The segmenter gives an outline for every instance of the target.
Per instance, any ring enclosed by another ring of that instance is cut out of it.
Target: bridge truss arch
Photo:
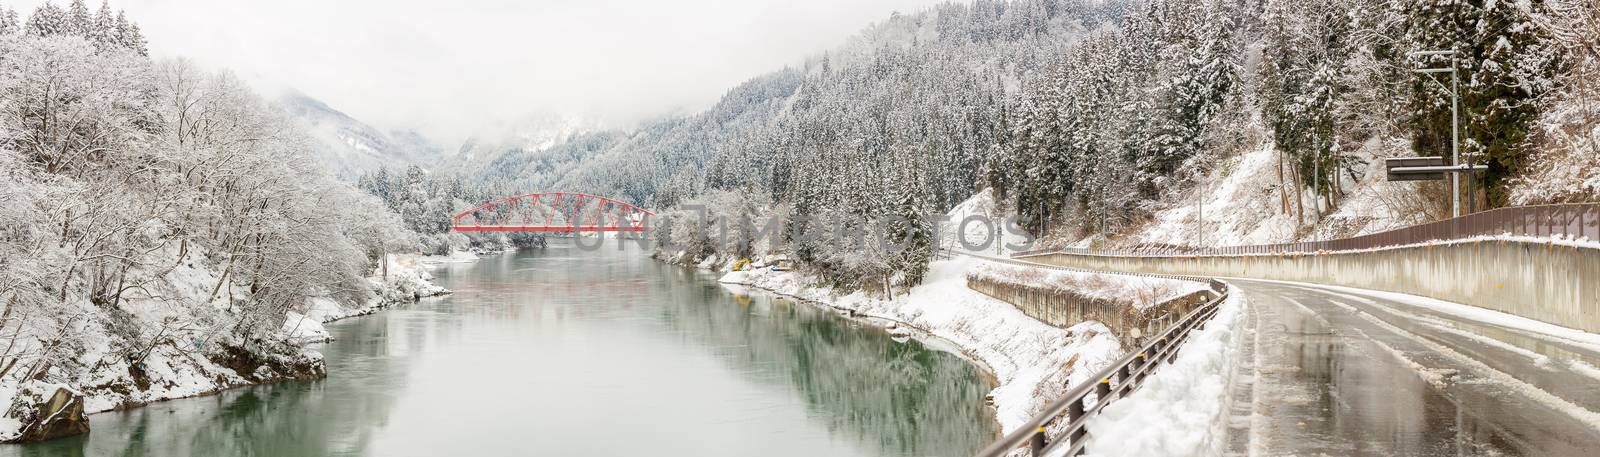
[[[539,232],[543,233],[582,232],[645,232],[654,213],[635,205],[612,198],[584,193],[564,192],[548,192],[511,196],[494,200],[451,216],[451,230],[463,232]]]

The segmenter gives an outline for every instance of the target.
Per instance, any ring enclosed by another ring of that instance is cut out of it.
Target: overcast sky
[[[684,112],[708,107],[723,91],[744,80],[826,50],[893,11],[912,12],[926,8],[939,0],[305,0],[111,0],[111,7],[123,9],[143,28],[155,57],[186,56],[206,64],[228,68],[268,90],[276,85],[297,88],[351,115],[381,127],[417,127],[451,142],[485,126],[525,119],[535,113],[584,114],[616,124],[670,112]],[[25,15],[44,0],[0,0]],[[52,0],[63,7],[71,0]]]

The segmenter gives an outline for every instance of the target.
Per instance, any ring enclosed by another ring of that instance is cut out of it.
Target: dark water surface
[[[559,245],[548,249],[447,266],[438,271],[439,283],[456,291],[454,295],[329,325],[337,340],[321,347],[331,372],[326,380],[238,389],[214,396],[163,402],[139,410],[92,415],[92,432],[86,436],[27,446],[0,446],[0,455],[257,456],[375,455],[380,456],[614,456],[968,456],[993,437],[995,425],[981,404],[988,386],[974,367],[952,355],[912,342],[895,343],[885,332],[853,323],[804,305],[758,293],[743,294],[715,283],[714,276],[654,262],[638,251],[583,251]]]

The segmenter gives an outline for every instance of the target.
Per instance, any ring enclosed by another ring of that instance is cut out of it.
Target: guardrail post
[[[1083,417],[1085,412],[1083,401],[1081,398],[1073,403],[1069,407],[1067,416],[1069,425],[1074,423]],[[1076,444],[1086,433],[1086,427],[1079,427],[1078,429],[1068,434],[1069,443]]]
[[[1179,340],[1164,340],[1160,344],[1156,345],[1149,349],[1151,358],[1155,363],[1160,363],[1163,354],[1176,347]]]
[[[1030,451],[1029,455],[1035,457],[1040,457],[1046,444],[1045,429],[1045,425],[1041,424],[1037,429],[1031,438],[1029,447]]]
[[[1109,377],[1100,381],[1095,390],[1097,401],[1096,405],[1097,409],[1105,405],[1110,398],[1111,386]]]
[[[1130,379],[1130,365],[1123,365],[1117,369],[1118,395],[1121,396],[1125,394],[1123,389],[1131,384]]]
[[[1141,382],[1143,378],[1143,374],[1135,374],[1128,378],[1124,378],[1122,385],[1118,387],[1123,397],[1131,392],[1136,385]],[[1130,371],[1141,370],[1146,363],[1145,356],[1147,355],[1141,351],[1135,358],[1131,360],[1130,367]]]

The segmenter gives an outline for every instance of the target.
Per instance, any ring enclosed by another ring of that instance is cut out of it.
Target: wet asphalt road
[[[1475,455],[1600,456],[1600,364],[1600,343],[1577,341],[1476,320],[1359,291],[1240,279],[1230,281],[1250,302],[1234,399],[1230,438],[1231,455],[1366,455],[1449,456]]]

